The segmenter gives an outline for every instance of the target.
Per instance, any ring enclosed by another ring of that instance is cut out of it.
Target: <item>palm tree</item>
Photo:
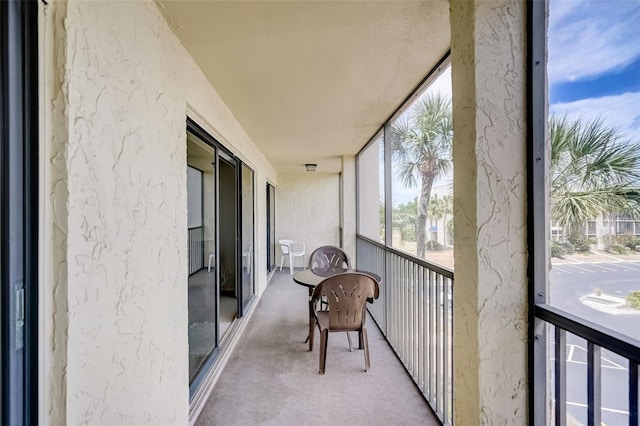
[[[428,207],[428,216],[432,224],[435,220],[437,227],[437,222],[444,217],[445,213],[445,207],[442,199],[437,197],[437,194],[434,199],[430,199]]]
[[[550,165],[551,218],[570,233],[597,217],[615,214],[629,214],[637,216],[640,212],[640,204],[637,197],[637,190],[640,177],[640,142],[623,139],[613,127],[607,126],[599,119],[588,122],[578,120],[570,122],[565,118],[550,117],[551,152]]]
[[[394,229],[399,229],[401,241],[415,241],[415,235],[417,212],[417,196],[414,200],[406,204],[401,204],[392,209],[392,225]]]
[[[438,94],[436,95],[424,95],[414,104],[408,114],[402,117],[392,126],[391,139],[391,145],[396,177],[405,187],[410,188],[420,186],[418,213],[416,224],[417,248],[417,257],[425,258],[426,242],[426,225],[430,195],[434,181],[450,172],[452,164],[451,146],[453,133],[452,128],[452,113],[450,100]]]

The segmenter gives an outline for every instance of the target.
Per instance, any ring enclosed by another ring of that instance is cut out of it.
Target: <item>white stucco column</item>
[[[527,424],[527,321],[526,136],[526,60],[525,41],[526,3],[521,1],[465,1],[451,1],[452,63],[454,142],[455,287],[454,292],[454,418],[456,424],[517,425]]]
[[[351,260],[355,265],[356,259],[356,179],[355,156],[343,156],[341,159],[342,164],[341,195],[342,193],[341,214],[342,237],[343,249],[351,256]]]

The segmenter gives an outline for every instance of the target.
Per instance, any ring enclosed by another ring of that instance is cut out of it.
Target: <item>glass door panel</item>
[[[195,123],[187,118],[187,152],[188,284],[188,328],[190,397],[195,395],[207,373],[214,364],[219,349],[224,346],[235,319],[242,314],[241,308],[251,301],[254,294],[255,261],[254,256],[254,172],[243,164]]]
[[[37,423],[38,415],[39,318],[38,289],[38,227],[40,223],[38,213],[39,188],[38,133],[39,110],[38,103],[38,1],[7,2],[2,0],[0,7],[0,78],[2,85],[0,93],[0,210],[0,284],[0,424],[30,425]]]
[[[189,267],[188,292],[189,381],[191,383],[217,346],[217,280],[216,247],[215,192],[216,184],[215,161],[215,149],[188,132],[187,143],[187,188],[188,210],[188,245]]]
[[[241,181],[242,235],[242,263],[241,267],[242,275],[242,289],[243,307],[246,307],[254,294],[254,202],[254,174],[252,170],[244,164],[242,164],[241,171]]]
[[[267,268],[270,273],[274,269],[276,260],[275,229],[275,188],[271,184],[267,183],[267,254]]]
[[[220,279],[219,283],[220,307],[219,324],[220,336],[223,337],[238,314],[239,293],[237,272],[238,240],[238,178],[235,160],[227,155],[220,152],[219,161],[219,183],[218,187],[219,205],[218,213],[219,217],[219,257]]]

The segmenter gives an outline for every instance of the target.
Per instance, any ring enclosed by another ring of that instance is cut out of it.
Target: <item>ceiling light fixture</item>
[[[306,170],[309,172],[315,172],[317,167],[317,164],[313,163],[307,163],[306,165],[305,163]]]

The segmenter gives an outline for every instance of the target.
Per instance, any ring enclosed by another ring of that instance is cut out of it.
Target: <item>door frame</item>
[[[273,271],[276,267],[275,229],[275,186],[268,182],[266,184],[266,207],[267,215],[266,213],[267,221],[267,271],[269,272]],[[271,211],[271,204],[272,200],[274,204],[274,212]],[[274,237],[273,241],[271,236],[272,232]],[[273,244],[273,254],[271,249]],[[272,190],[273,192],[273,201],[272,198]]]
[[[0,149],[0,179],[1,193],[0,212],[1,276],[0,299],[1,370],[0,401],[0,424],[12,424],[35,425],[38,421],[38,268],[39,151],[38,56],[38,4],[36,0],[0,2],[0,131],[2,135],[2,143]]]

